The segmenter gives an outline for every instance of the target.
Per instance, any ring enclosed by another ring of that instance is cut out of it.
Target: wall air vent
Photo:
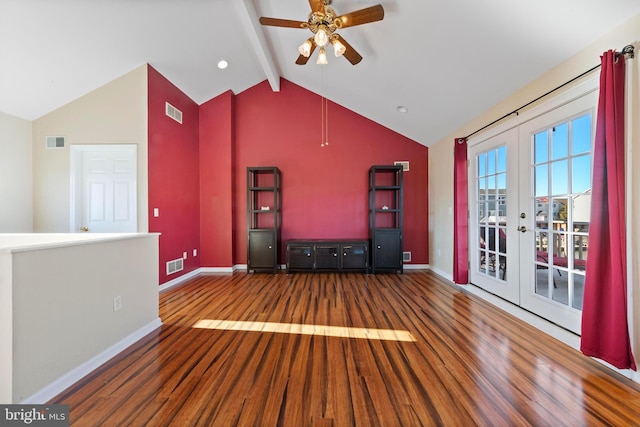
[[[403,252],[403,263],[406,262],[411,262],[411,252],[409,251],[405,252]]]
[[[183,270],[183,258],[179,258],[179,259],[168,261],[166,264],[166,274],[169,275]]]
[[[396,161],[395,160],[394,165],[398,166],[402,166],[403,167],[403,171],[409,171],[409,161]]]
[[[166,107],[165,109],[166,115],[170,117],[179,123],[182,124],[182,112],[167,102],[166,103]]]
[[[64,148],[65,146],[65,137],[63,136],[46,136],[45,141],[46,139],[46,148],[49,149],[55,149]]]

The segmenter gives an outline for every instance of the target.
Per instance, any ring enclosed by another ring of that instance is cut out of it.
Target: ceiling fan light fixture
[[[315,42],[317,46],[324,47],[328,42],[328,34],[327,29],[325,25],[319,25],[315,34],[314,39]]]
[[[300,44],[299,50],[300,54],[307,58],[310,56],[311,50],[312,45],[310,40],[306,40],[301,46]]]
[[[335,39],[331,41],[334,49],[334,53],[336,57],[338,57],[344,54],[346,50],[346,47],[337,39]]]
[[[317,62],[317,64],[323,65],[327,65],[329,63],[328,62],[325,49],[324,47],[320,47]]]

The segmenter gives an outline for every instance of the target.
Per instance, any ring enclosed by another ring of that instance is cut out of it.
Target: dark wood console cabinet
[[[287,272],[302,271],[310,272],[317,271],[332,271],[343,272],[360,271],[367,272],[369,267],[368,265],[369,255],[369,245],[367,240],[340,240],[289,240],[286,245],[287,263],[286,261]]]

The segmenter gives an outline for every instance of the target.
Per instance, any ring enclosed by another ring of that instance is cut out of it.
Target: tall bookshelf
[[[371,273],[382,272],[398,272],[403,273],[403,169],[401,165],[375,165],[370,168],[369,173],[369,238],[371,242]]]
[[[277,273],[279,266],[280,229],[281,225],[280,213],[281,199],[280,187],[281,183],[281,175],[278,167],[247,167],[247,272],[270,272]]]

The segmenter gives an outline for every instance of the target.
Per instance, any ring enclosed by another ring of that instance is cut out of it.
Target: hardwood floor
[[[402,275],[324,274],[253,274],[203,275],[160,295],[160,310],[163,326],[51,401],[70,404],[72,426],[142,425],[209,426],[392,426],[447,425],[525,426],[640,425],[640,386],[476,297],[460,291],[431,272],[409,272]],[[200,327],[193,327],[201,320],[227,320],[231,322],[202,322]],[[408,336],[416,341],[396,340]]]

